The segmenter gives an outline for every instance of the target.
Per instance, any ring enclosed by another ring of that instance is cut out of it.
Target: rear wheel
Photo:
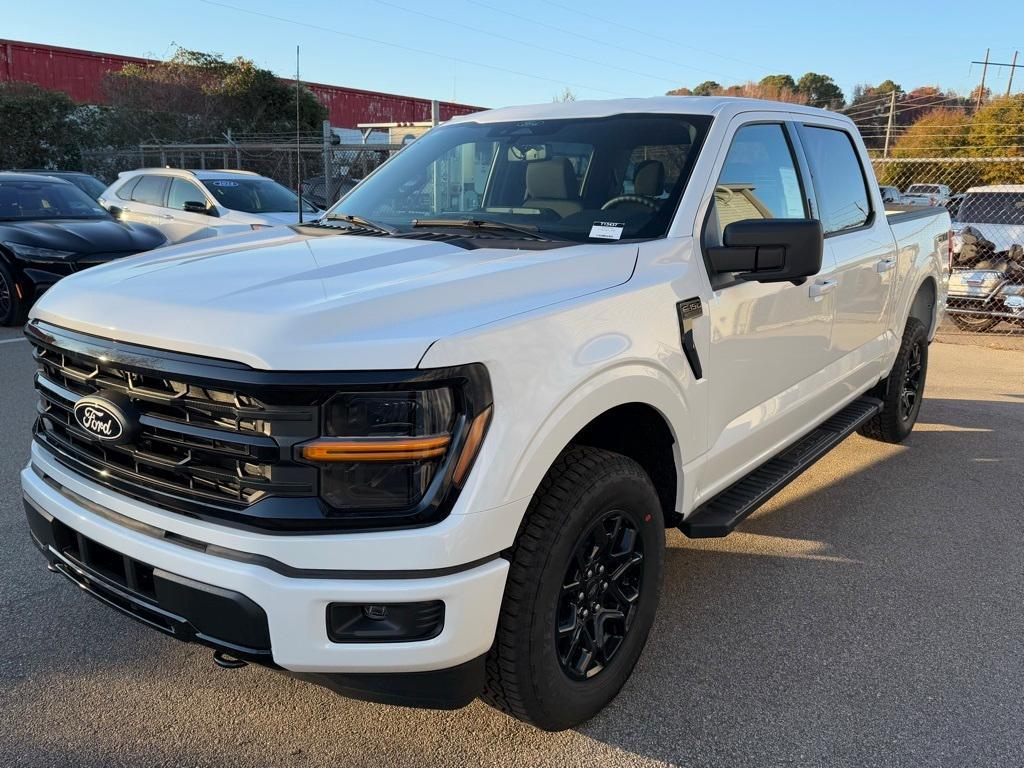
[[[0,326],[6,326],[17,325],[23,321],[24,303],[18,296],[17,288],[12,271],[4,262],[0,259]]]
[[[858,431],[864,436],[885,442],[896,443],[902,442],[912,431],[921,407],[926,380],[928,359],[928,342],[926,329],[921,321],[911,317],[907,322],[897,357],[889,376],[871,393],[883,399],[883,408],[880,413],[865,423]]]
[[[596,448],[572,447],[566,450],[547,474],[532,502],[510,556],[511,564],[494,645],[487,659],[487,684],[482,698],[494,707],[546,730],[562,730],[589,719],[614,698],[629,676],[644,646],[655,614],[662,571],[664,524],[656,491],[644,470],[630,458]]]

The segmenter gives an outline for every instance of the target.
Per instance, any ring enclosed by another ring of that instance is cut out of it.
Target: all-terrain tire
[[[570,728],[592,717],[616,696],[632,671],[646,641],[656,610],[663,565],[664,523],[657,493],[647,473],[629,457],[591,447],[571,446],[562,453],[546,475],[531,502],[512,549],[505,554],[511,563],[494,644],[486,660],[487,681],[482,698],[495,708],[547,731]],[[615,580],[610,591],[618,596],[635,588],[635,608],[623,611],[633,619],[617,625],[625,628],[613,651],[594,653],[596,659],[606,658],[591,675],[584,664],[586,639],[600,634],[603,640],[612,635],[609,611],[617,615],[617,597],[599,594],[603,583],[590,578],[581,552],[593,552],[593,542],[611,540],[620,535],[620,544],[608,544],[608,552],[622,559],[629,539],[632,543],[631,567],[626,572],[612,559],[599,571],[620,574],[623,583],[632,580],[628,589]],[[577,573],[580,583],[567,589]],[[585,616],[586,607],[594,609],[588,620]]]
[[[870,394],[883,399],[883,410],[864,424],[858,431],[863,436],[884,442],[900,443],[910,434],[917,419],[923,398],[926,380],[928,359],[928,345],[927,332],[922,322],[915,318],[909,318],[906,324],[896,360],[888,376]]]

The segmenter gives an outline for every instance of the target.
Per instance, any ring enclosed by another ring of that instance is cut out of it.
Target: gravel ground
[[[869,766],[1019,766],[1024,764],[1024,536],[1020,527],[1024,503],[1024,352],[944,344],[933,344],[929,388],[917,430],[903,446],[880,445],[855,436],[840,446],[725,540],[692,541],[670,531],[661,610],[645,654],[625,690],[604,713],[576,730],[550,735],[517,723],[479,703],[450,714],[358,703],[262,669],[218,670],[207,651],[162,637],[78,594],[69,583],[48,573],[28,540],[16,474],[25,461],[33,406],[30,351],[13,330],[0,330],[0,567],[0,766],[447,766],[499,765]]]

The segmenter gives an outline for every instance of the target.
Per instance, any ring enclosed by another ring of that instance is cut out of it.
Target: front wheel
[[[911,432],[918,416],[922,403],[926,380],[928,360],[928,342],[926,329],[922,322],[915,318],[908,318],[897,357],[888,377],[882,381],[872,393],[883,399],[883,410],[864,424],[858,431],[864,436],[885,442],[896,443],[902,442]]]
[[[17,288],[13,274],[9,267],[0,258],[0,326],[10,326],[19,324],[23,321],[24,311],[24,302],[19,298]]]
[[[511,564],[494,644],[488,656],[485,701],[508,714],[548,731],[563,730],[591,718],[616,696],[639,658],[655,616],[662,571],[664,540],[664,524],[657,494],[646,472],[633,459],[601,449],[580,446],[567,448],[549,471],[533,499],[510,556]]]

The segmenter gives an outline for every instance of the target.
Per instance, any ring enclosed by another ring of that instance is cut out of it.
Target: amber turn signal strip
[[[394,438],[351,440],[326,438],[305,444],[300,448],[303,458],[316,462],[352,462],[418,460],[443,457],[451,441],[450,435],[417,438]]]

